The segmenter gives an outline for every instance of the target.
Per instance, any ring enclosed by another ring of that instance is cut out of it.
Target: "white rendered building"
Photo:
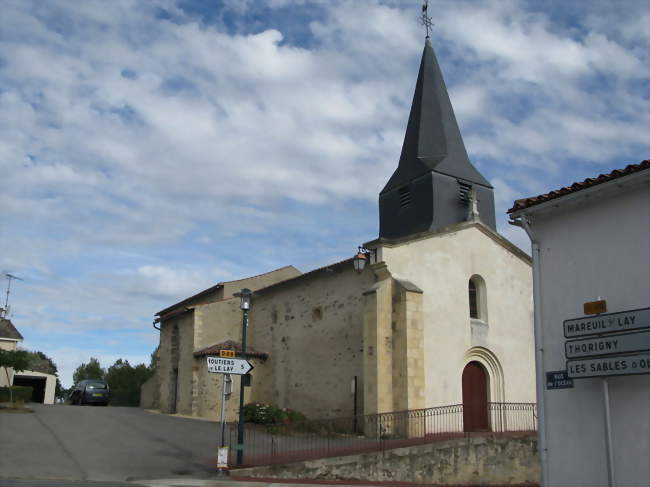
[[[535,328],[540,457],[542,462],[543,485],[549,487],[595,487],[613,485],[620,487],[650,487],[650,309],[650,227],[650,160],[642,162],[538,197],[518,200],[509,212],[514,223],[524,227],[532,241],[535,313]],[[597,301],[601,309],[588,309]]]
[[[17,372],[10,368],[0,368],[0,387],[12,386],[29,386],[33,388],[32,401],[47,404],[54,404],[55,400],[56,380],[56,376],[51,374],[28,370]],[[17,349],[18,342],[22,341],[23,337],[8,318],[0,318],[0,350],[12,351]]]

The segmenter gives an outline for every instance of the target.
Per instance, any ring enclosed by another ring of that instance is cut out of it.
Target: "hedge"
[[[22,399],[26,403],[31,401],[32,398],[33,388],[28,386],[14,386],[10,389],[12,389],[13,397],[14,401]],[[0,402],[10,402],[10,392],[8,387],[0,387]]]

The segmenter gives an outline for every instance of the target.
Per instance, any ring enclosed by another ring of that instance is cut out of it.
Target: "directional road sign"
[[[650,328],[650,308],[602,314],[571,319],[564,321],[564,334],[565,338],[572,338],[584,336],[627,331]]]
[[[650,353],[625,355],[587,359],[567,360],[567,366],[568,376],[571,378],[580,378],[643,374],[650,374]]]
[[[247,360],[238,358],[227,358],[211,356],[207,357],[208,372],[226,374],[244,375],[254,368]]]
[[[566,359],[595,356],[605,356],[622,353],[645,351],[650,350],[650,331],[634,333],[613,334],[591,338],[570,340],[565,343],[565,351]]]

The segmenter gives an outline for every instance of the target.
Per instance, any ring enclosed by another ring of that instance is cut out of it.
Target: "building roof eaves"
[[[529,255],[507,239],[484,224],[479,221],[466,221],[448,225],[444,227],[394,239],[390,239],[382,237],[363,244],[367,248],[375,248],[380,246],[393,247],[397,247],[418,240],[423,240],[428,238],[441,237],[448,234],[464,230],[470,228],[476,228],[506,249],[510,251],[526,263],[532,265],[532,260]]]
[[[156,315],[155,320],[154,318],[154,323],[158,323],[164,320],[166,320],[180,316],[190,312],[194,312],[194,311],[197,306],[191,306],[178,309],[172,309],[166,313]]]
[[[156,313],[155,316],[161,316],[168,313],[181,306],[185,305],[193,300],[217,290],[224,285],[223,283],[220,283],[199,292],[172,305]]]
[[[225,285],[263,276],[275,272],[290,268],[292,268],[299,272],[301,272],[292,265],[288,265],[267,272],[231,281],[222,281],[211,287],[197,293],[174,304],[156,313],[155,316],[160,316],[167,313],[180,306],[184,305],[193,300],[217,290]]]
[[[512,216],[522,211],[538,205],[600,185],[612,181],[646,170],[650,170],[650,160],[644,160],[637,164],[630,164],[622,169],[618,169],[606,174],[601,174],[594,178],[588,178],[580,182],[576,182],[571,185],[533,197],[523,198],[515,201],[513,206],[506,212]]]
[[[301,280],[313,276],[318,273],[325,272],[330,272],[336,268],[341,268],[345,265],[349,265],[351,270],[353,269],[352,264],[353,257],[352,257],[309,271],[297,276],[267,286],[254,291],[253,295],[262,294],[274,290],[281,286],[291,283],[299,282]]]
[[[286,265],[270,271],[255,275],[246,277],[239,279],[230,281],[226,281],[219,284],[230,284],[235,283],[246,280],[259,277],[283,270],[291,268],[299,272],[301,271],[294,266],[292,265]]]

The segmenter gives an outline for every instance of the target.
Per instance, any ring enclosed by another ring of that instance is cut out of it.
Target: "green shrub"
[[[244,421],[250,423],[267,425],[280,424],[284,424],[303,421],[306,419],[302,413],[284,408],[279,408],[275,405],[256,403],[249,403],[244,406]]]
[[[30,402],[32,398],[33,388],[28,386],[13,386],[12,388],[13,398],[14,402],[22,399],[25,403]],[[10,402],[10,393],[8,387],[0,387],[0,402]]]
[[[293,423],[298,422],[302,422],[306,420],[307,419],[305,415],[297,411],[288,409],[287,408],[286,412],[288,416],[289,422]]]

